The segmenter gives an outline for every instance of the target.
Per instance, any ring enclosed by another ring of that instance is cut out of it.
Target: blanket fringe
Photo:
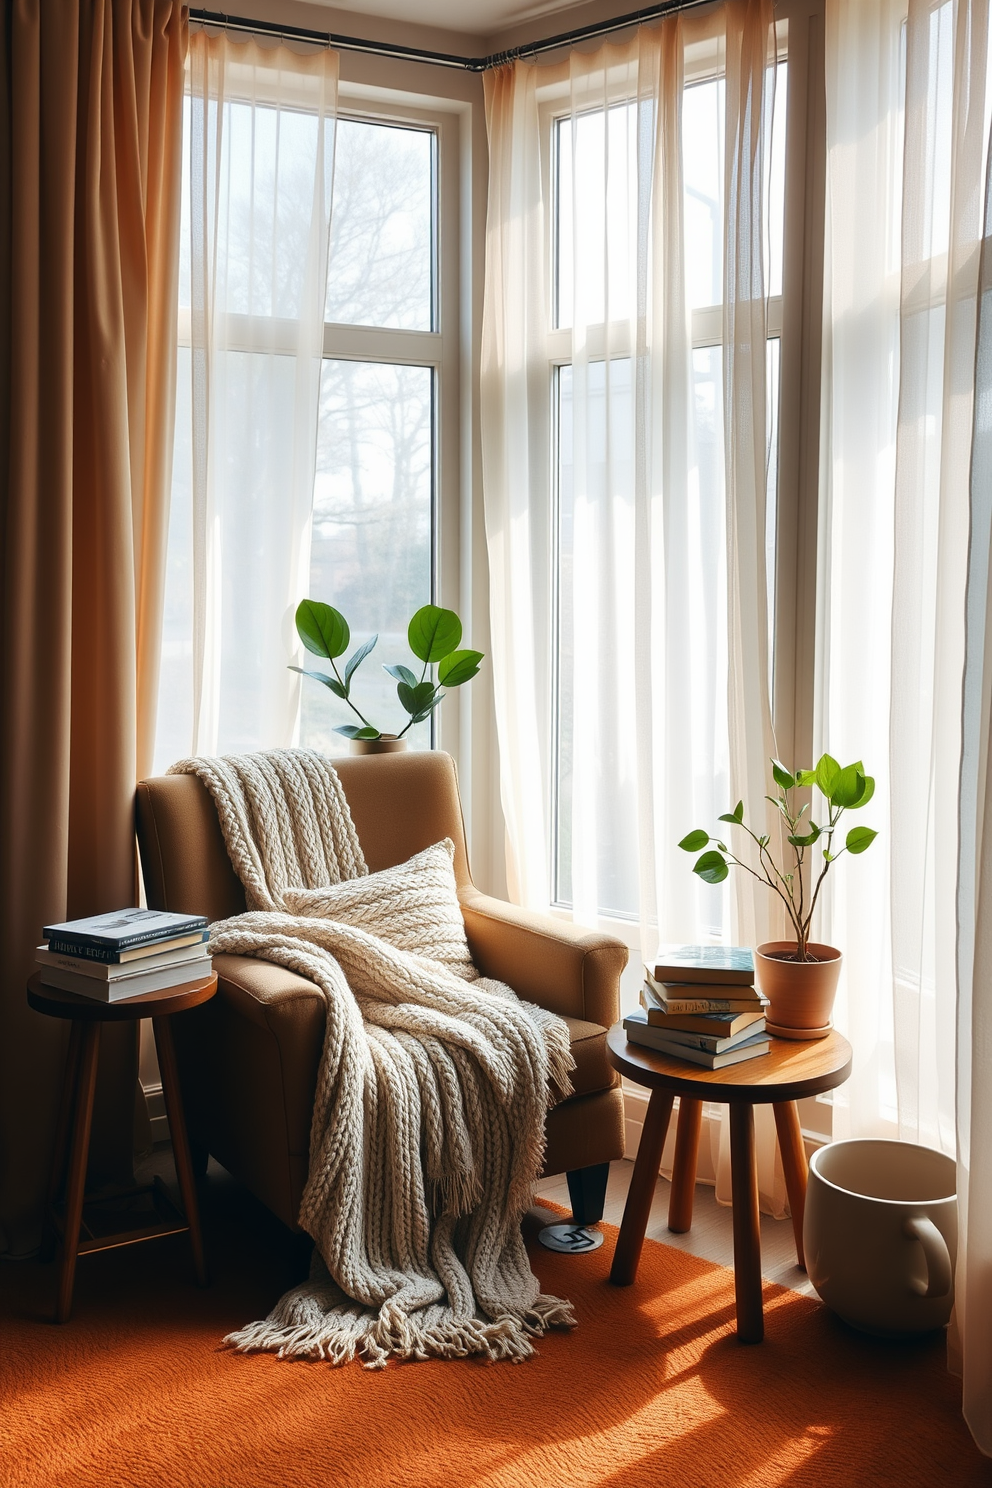
[[[543,1336],[549,1329],[571,1329],[577,1325],[571,1303],[550,1295],[539,1295],[522,1317],[508,1315],[492,1321],[480,1319],[458,1319],[449,1314],[423,1322],[414,1316],[384,1306],[377,1315],[371,1312],[356,1313],[354,1308],[337,1308],[292,1326],[281,1322],[275,1315],[227,1335],[223,1342],[237,1353],[274,1352],[280,1359],[321,1360],[338,1368],[357,1359],[368,1369],[382,1369],[391,1358],[405,1362],[479,1357],[491,1362],[521,1362],[535,1354],[531,1338]]]

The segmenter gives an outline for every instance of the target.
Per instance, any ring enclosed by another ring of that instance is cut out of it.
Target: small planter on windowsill
[[[335,732],[351,740],[352,753],[362,755],[401,752],[408,748],[407,731],[414,725],[428,720],[448,689],[462,685],[476,675],[484,654],[459,648],[463,629],[456,612],[426,604],[414,614],[408,628],[408,643],[412,654],[424,664],[420,677],[403,664],[384,665],[383,669],[397,681],[397,699],[409,719],[399,734],[382,732],[370,723],[351,698],[351,685],[355,672],[377,643],[378,635],[374,635],[353,653],[340,673],[335,661],[344,655],[350,643],[350,628],[343,614],[321,601],[303,600],[297,608],[295,620],[297,631],[308,652],[329,661],[333,675],[290,665],[290,669],[314,679],[347,704],[360,723],[336,726]]]
[[[357,755],[386,754],[405,751],[408,747],[408,739],[393,734],[382,734],[375,738],[351,738],[351,753]]]

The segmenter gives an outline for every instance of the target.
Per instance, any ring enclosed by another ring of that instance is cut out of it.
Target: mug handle
[[[946,1296],[951,1289],[952,1273],[951,1260],[946,1242],[940,1231],[928,1217],[908,1217],[903,1223],[903,1233],[908,1238],[918,1240],[923,1248],[928,1276],[925,1282],[914,1278],[910,1283],[910,1289],[922,1297],[937,1298]]]

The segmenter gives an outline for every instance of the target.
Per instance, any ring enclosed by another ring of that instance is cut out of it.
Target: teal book
[[[665,983],[697,984],[702,983],[731,986],[751,986],[754,981],[754,963],[750,948],[715,945],[674,945],[661,945],[653,963],[648,963],[648,969],[656,981]]]

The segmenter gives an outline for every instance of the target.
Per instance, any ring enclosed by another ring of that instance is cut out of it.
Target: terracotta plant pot
[[[408,744],[407,739],[390,734],[383,734],[377,739],[351,739],[351,753],[360,755],[381,754],[406,751]]]
[[[759,946],[754,953],[758,984],[770,1004],[766,1014],[766,1027],[774,1036],[799,1040],[806,1040],[826,1037],[831,1027],[830,1019],[842,962],[841,953],[833,947],[811,942],[807,945],[808,954],[816,957],[816,961],[802,962],[780,958],[795,953],[796,943],[776,940]]]

